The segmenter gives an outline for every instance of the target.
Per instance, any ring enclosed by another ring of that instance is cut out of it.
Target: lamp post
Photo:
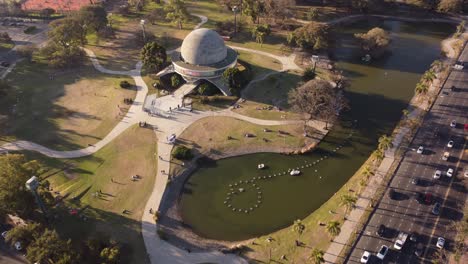
[[[142,28],[143,35],[143,39],[146,44],[145,26],[143,25],[145,25],[145,21],[143,18],[141,21],[140,19],[140,24]]]
[[[234,34],[238,33],[237,32],[237,18],[238,6],[236,5],[232,7],[232,12],[233,10],[235,20],[233,21],[235,22],[234,27]]]
[[[112,13],[108,13],[107,20],[108,18],[108,25],[111,29],[112,27],[112,16],[113,14]]]
[[[47,216],[45,206],[40,198],[40,197],[37,192],[37,190],[39,186],[39,181],[37,177],[36,176],[32,176],[26,183],[26,188],[32,192],[34,196],[39,207],[43,213],[47,221]]]

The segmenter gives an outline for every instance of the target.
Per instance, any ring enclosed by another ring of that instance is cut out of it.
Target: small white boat
[[[265,164],[261,163],[263,164],[258,164],[258,169],[264,169],[265,168]]]
[[[290,175],[292,176],[296,176],[300,174],[302,172],[299,170],[294,169],[290,171]]]

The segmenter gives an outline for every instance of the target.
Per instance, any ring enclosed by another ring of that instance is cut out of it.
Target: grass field
[[[141,235],[141,217],[147,200],[152,191],[155,180],[157,159],[156,137],[154,132],[150,129],[143,129],[134,125],[108,145],[93,155],[77,159],[61,160],[39,157],[50,169],[40,179],[50,181],[53,191],[57,191],[64,197],[64,202],[58,209],[60,218],[54,225],[62,236],[71,238],[75,244],[82,242],[91,235],[116,239],[124,245],[123,258],[122,263],[148,263],[145,247]],[[78,209],[79,215],[86,216],[87,221],[75,215],[70,215],[67,211],[66,207]],[[141,175],[141,180],[131,182],[131,175]],[[121,213],[124,209],[130,212],[126,214]],[[37,159],[37,154],[33,154]],[[98,194],[100,190],[102,194]]]
[[[264,74],[268,73],[272,71],[280,71],[282,67],[281,62],[277,60],[270,57],[265,56],[249,52],[242,51],[238,51],[239,57],[237,58],[241,61],[247,62],[250,66],[252,73],[253,78],[256,78]]]
[[[229,41],[225,41],[227,45],[237,46],[266,52],[278,55],[289,55],[291,51],[286,51],[282,49],[284,43],[286,45],[286,35],[280,32],[272,32],[271,35],[267,36],[263,44],[257,43],[248,30],[249,29],[244,29],[244,31],[240,32]]]
[[[0,52],[6,52],[10,50],[14,47],[14,44],[12,43],[2,43],[4,42],[0,43]]]
[[[234,13],[220,6],[216,1],[208,0],[191,0],[185,1],[186,5],[189,10],[189,12],[201,15],[208,17],[208,22],[202,26],[204,27],[213,29],[216,28],[216,23],[230,20],[234,21]],[[238,13],[238,19],[240,16]]]
[[[56,149],[74,149],[87,146],[101,140],[117,124],[129,108],[123,104],[123,98],[133,98],[136,92],[132,89],[123,89],[119,87],[120,81],[126,80],[133,84],[133,79],[126,77],[104,74],[97,71],[89,64],[78,68],[62,71],[53,71],[42,61],[31,63],[24,61],[18,64],[13,72],[7,76],[7,82],[11,84],[13,88],[5,97],[0,98],[0,117],[2,124],[0,131],[3,140],[13,138],[28,140]]]

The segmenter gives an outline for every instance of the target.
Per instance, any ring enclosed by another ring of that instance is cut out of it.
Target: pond
[[[295,219],[305,218],[330,198],[355,172],[369,156],[376,147],[378,137],[391,132],[400,118],[402,112],[413,95],[415,86],[422,74],[440,54],[440,42],[455,28],[451,25],[436,23],[411,23],[396,21],[371,20],[357,22],[340,29],[337,35],[336,49],[333,55],[339,66],[351,80],[351,87],[346,91],[351,105],[351,110],[343,116],[344,120],[329,133],[312,153],[300,156],[289,156],[271,153],[253,154],[220,160],[208,167],[199,168],[188,180],[184,187],[180,203],[181,211],[184,222],[192,227],[195,232],[204,237],[221,240],[233,241],[242,240],[270,233],[281,228],[291,225]],[[368,63],[361,63],[359,56],[359,48],[353,38],[353,33],[366,31],[376,25],[391,32],[392,42],[388,54],[381,59]],[[286,171],[298,167],[303,173],[299,176],[290,176]],[[263,170],[256,169],[258,163],[265,163],[268,167]]]

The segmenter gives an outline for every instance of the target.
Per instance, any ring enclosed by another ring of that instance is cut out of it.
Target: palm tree
[[[372,155],[373,155],[376,161],[382,161],[384,158],[384,153],[379,149],[378,149],[374,151]]]
[[[416,85],[415,92],[419,94],[424,93],[424,94],[428,92],[429,86],[427,84],[420,82]]]
[[[314,264],[320,264],[325,262],[324,255],[324,251],[321,250],[316,248],[313,248],[310,258],[311,258]]]
[[[372,175],[374,174],[374,173],[369,165],[366,165],[363,169],[361,173],[362,173],[363,176],[367,178]]]
[[[329,221],[327,224],[326,228],[328,232],[331,236],[336,236],[340,233],[341,229],[340,224],[338,221]]]
[[[441,68],[442,69],[443,64],[440,60],[436,60],[431,64],[431,68],[434,69],[435,72],[440,72]]]
[[[409,114],[409,110],[408,109],[404,109],[403,108],[402,113],[405,119],[407,119]]]
[[[421,80],[425,82],[432,82],[436,77],[436,76],[433,70],[427,70],[422,77]]]
[[[378,143],[379,141],[378,149],[382,151],[383,152],[388,149],[392,147],[393,146],[392,142],[392,138],[387,136],[388,135],[383,135],[379,138]]]
[[[305,226],[300,219],[296,219],[298,220],[295,220],[293,226],[293,230],[299,234],[299,235],[302,234],[305,228]]]
[[[346,208],[345,214],[347,214],[350,210],[356,203],[357,201],[357,197],[346,194],[345,194],[341,196],[341,200],[340,205],[345,206]]]

